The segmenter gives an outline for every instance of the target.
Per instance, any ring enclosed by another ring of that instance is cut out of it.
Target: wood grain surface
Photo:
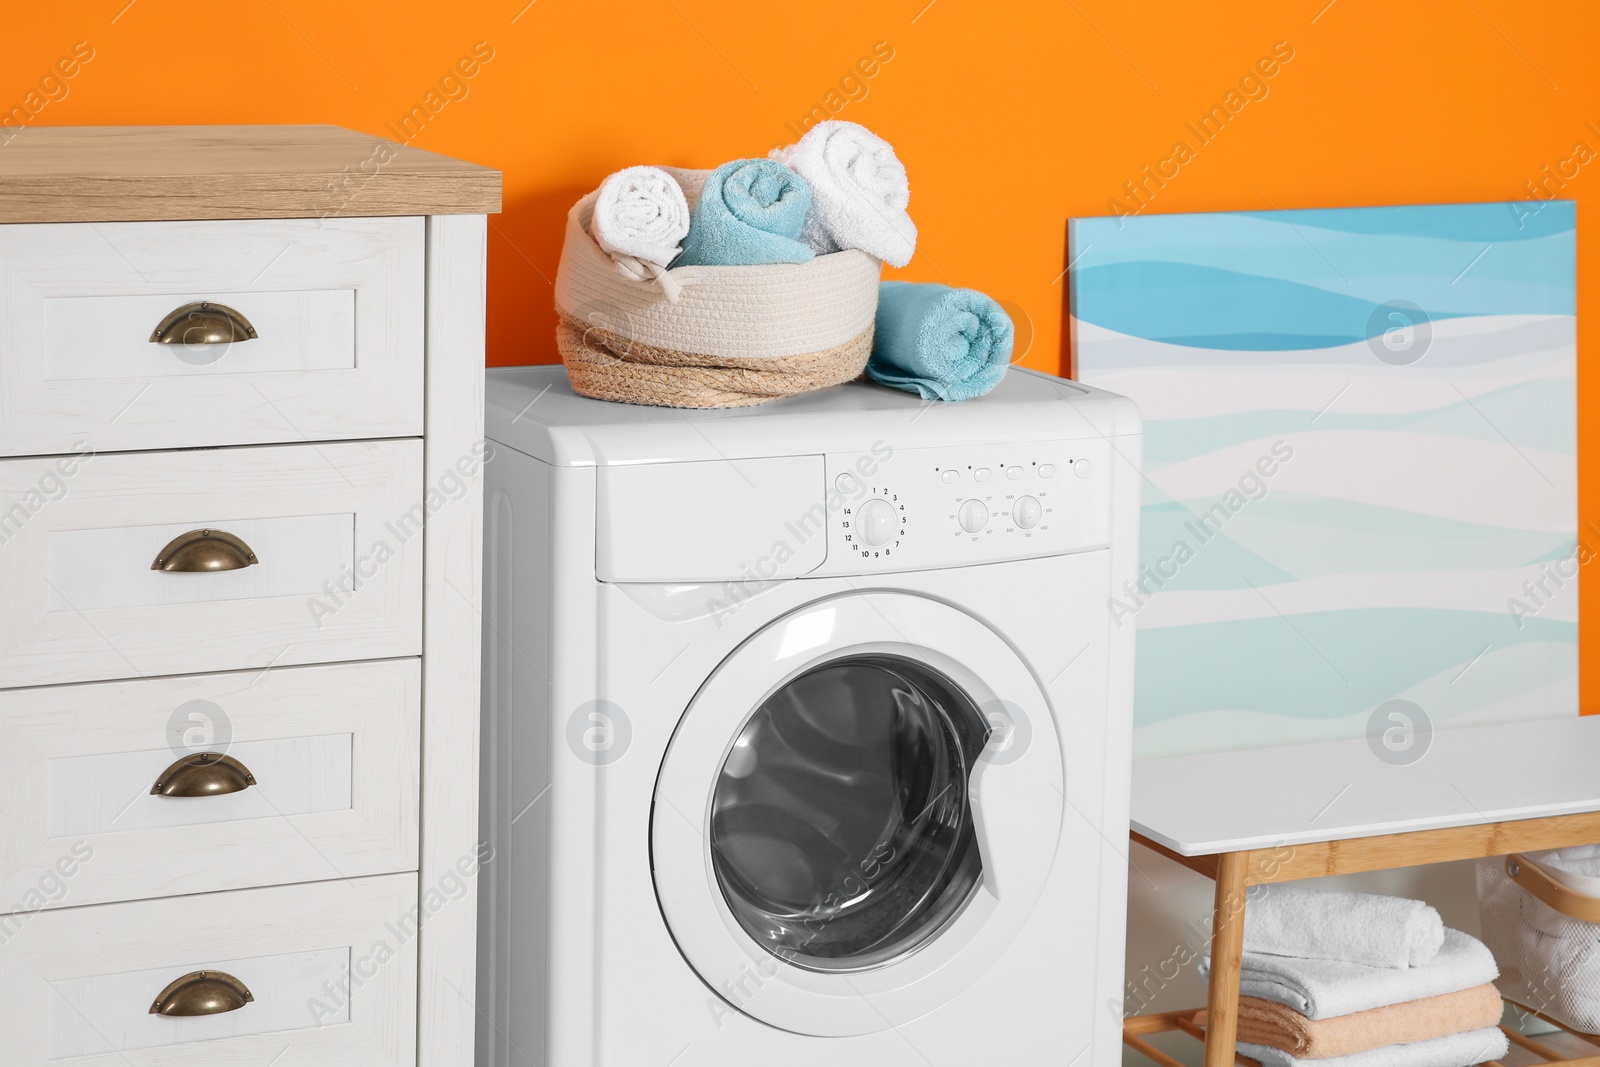
[[[501,209],[501,172],[333,125],[263,125],[255,126],[30,127],[0,149],[0,223],[133,221],[254,218],[307,218],[498,213]]]

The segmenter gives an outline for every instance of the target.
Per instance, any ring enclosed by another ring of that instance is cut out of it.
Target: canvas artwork
[[[1576,504],[1575,209],[1568,201],[1078,219],[1069,224],[1071,327],[1076,378],[1133,397],[1145,417],[1141,576],[1106,606],[1118,624],[1138,626],[1137,751],[1152,756],[1366,735],[1377,754],[1396,763],[1418,757],[1434,728],[1577,714],[1577,572],[1600,545],[1600,529],[1578,529]]]

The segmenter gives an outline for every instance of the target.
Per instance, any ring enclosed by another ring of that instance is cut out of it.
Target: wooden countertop
[[[498,213],[501,208],[501,172],[332,125],[262,125],[258,126],[28,127],[0,147],[0,223],[135,221],[203,219],[338,217]]]

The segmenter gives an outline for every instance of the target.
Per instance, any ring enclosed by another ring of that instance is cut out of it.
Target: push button
[[[992,471],[988,468],[978,468],[974,473],[975,480],[979,482],[986,482],[990,480],[992,476]]]
[[[946,484],[954,484],[959,480],[960,474],[958,470],[953,469],[943,470],[941,477],[942,481]]]
[[[835,482],[836,489],[842,494],[851,495],[859,489],[859,482],[854,474],[847,472],[837,476]]]
[[[1020,479],[1023,475],[1023,469],[1019,466],[1011,466],[1006,469],[1006,475],[1008,479],[1013,480]]]
[[[1052,464],[1041,464],[1038,469],[1038,473],[1041,478],[1046,479],[1053,478],[1056,473],[1056,467]]]

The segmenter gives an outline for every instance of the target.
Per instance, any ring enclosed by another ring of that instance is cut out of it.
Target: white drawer
[[[93,456],[73,464],[44,458],[0,461],[0,688],[317,662],[419,655],[420,651],[423,495],[421,441],[405,440]],[[225,554],[220,533],[240,538],[259,562],[236,569],[178,573],[151,568],[170,543],[192,534],[193,548],[179,556]],[[435,489],[429,502],[451,507],[448,494]]]
[[[412,1067],[415,1063],[417,882],[414,875],[389,876],[110,905],[31,915],[10,930],[0,953],[0,1022],[6,1067]],[[175,1017],[150,1012],[165,987],[197,972],[220,972],[245,986],[253,998],[235,1010],[210,1015]]]
[[[412,659],[0,691],[0,859],[0,913],[404,871],[417,869],[420,664]],[[203,760],[208,764],[168,773],[182,762]],[[186,775],[158,793],[156,783]]]
[[[422,433],[424,226],[421,218],[381,218],[29,225],[0,226],[0,455],[56,454],[83,448],[106,451],[417,435]],[[218,344],[154,343],[151,334],[171,311],[201,301],[233,308],[255,328],[254,338]]]

